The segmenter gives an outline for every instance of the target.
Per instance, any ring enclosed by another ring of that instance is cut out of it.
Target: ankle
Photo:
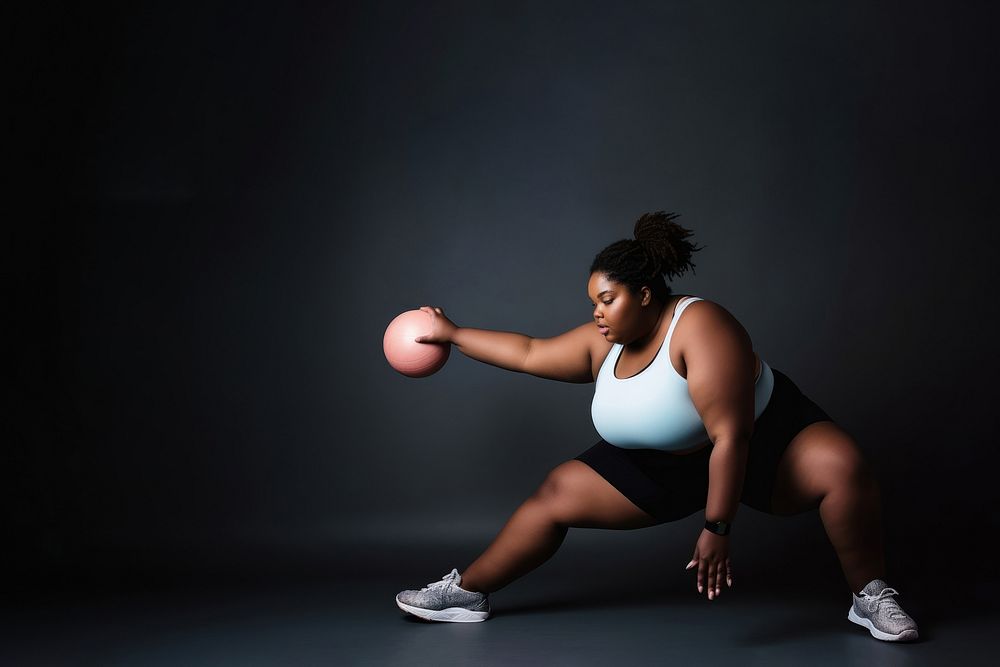
[[[469,586],[464,579],[460,579],[460,583],[455,585],[462,590],[472,593],[482,593],[474,584]]]
[[[868,577],[868,575],[858,578],[853,578],[852,592],[856,595],[860,597],[863,590],[866,586],[877,579],[880,580],[885,581],[885,576],[883,572],[874,576]]]

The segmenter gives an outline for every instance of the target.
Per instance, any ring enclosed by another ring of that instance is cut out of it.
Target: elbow
[[[752,435],[752,431],[748,432],[728,433],[725,434],[712,436],[713,446],[717,448],[721,446],[748,447]]]

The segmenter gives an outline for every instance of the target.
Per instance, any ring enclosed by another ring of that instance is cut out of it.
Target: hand
[[[449,319],[443,314],[443,310],[438,307],[423,306],[418,309],[427,313],[431,316],[431,328],[429,333],[415,338],[415,342],[430,343],[451,343],[452,337],[458,327]]]
[[[685,569],[688,570],[697,565],[697,587],[699,594],[703,592],[703,587],[707,580],[707,590],[709,601],[720,595],[722,579],[724,575],[728,586],[732,588],[733,578],[731,562],[729,556],[729,536],[720,536],[704,528],[696,545],[693,557]]]

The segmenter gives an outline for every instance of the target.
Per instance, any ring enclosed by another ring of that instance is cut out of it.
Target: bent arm
[[[451,342],[468,357],[500,368],[517,372],[524,372],[525,360],[529,352],[532,338],[526,335],[514,332],[498,331],[463,327],[459,327],[452,336]]]

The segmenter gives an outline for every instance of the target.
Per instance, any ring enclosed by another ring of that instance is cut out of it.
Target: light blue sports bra
[[[616,378],[614,370],[623,349],[623,344],[614,344],[603,362],[597,377],[595,392],[592,403],[592,416],[595,427],[602,438],[612,445],[628,449],[645,448],[665,450],[679,450],[688,449],[710,439],[688,392],[687,380],[678,373],[670,361],[669,346],[674,329],[685,308],[695,301],[704,299],[692,296],[679,304],[664,340],[650,364],[638,374],[624,379]],[[755,382],[755,396],[754,419],[759,418],[770,400],[774,383],[773,373],[767,363],[761,358],[761,371]]]

